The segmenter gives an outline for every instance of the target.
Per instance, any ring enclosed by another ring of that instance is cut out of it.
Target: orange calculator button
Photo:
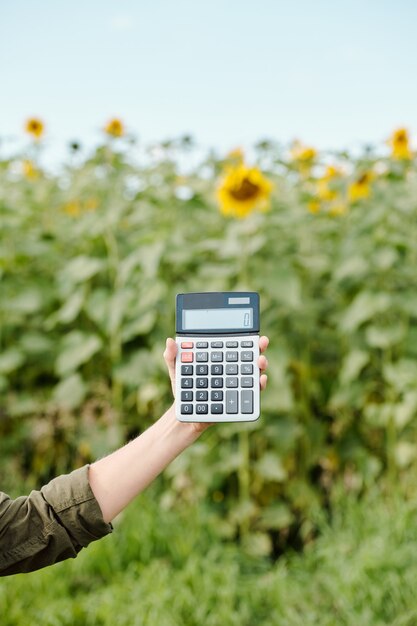
[[[186,349],[192,349],[194,347],[194,343],[192,342],[182,342],[181,344],[181,348]]]
[[[193,361],[193,353],[191,352],[183,352],[181,355],[181,362],[186,363],[194,362]]]

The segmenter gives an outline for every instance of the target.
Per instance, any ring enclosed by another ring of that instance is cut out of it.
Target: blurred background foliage
[[[145,158],[137,159],[135,139],[127,135],[122,120],[109,120],[102,144],[89,156],[80,153],[79,143],[73,142],[67,162],[52,173],[42,168],[44,124],[32,118],[25,127],[32,139],[25,152],[0,160],[1,241],[0,468],[2,484],[13,491],[18,481],[33,487],[108,452],[150,425],[172,401],[162,356],[166,337],[174,335],[174,295],[187,291],[255,290],[260,293],[262,332],[270,337],[268,390],[262,397],[262,418],[256,423],[212,427],[201,440],[173,463],[159,483],[161,504],[166,510],[192,507],[204,499],[216,521],[216,536],[222,540],[238,540],[249,557],[278,556],[289,547],[299,548],[316,536],[318,514],[331,508],[333,491],[339,487],[360,495],[376,482],[393,485],[415,468],[417,392],[417,165],[406,129],[397,129],[385,146],[365,149],[361,154],[321,153],[297,141],[287,148],[272,141],[259,141],[248,158],[238,148],[221,158],[213,152],[201,158],[191,138],[183,137],[150,148]]]

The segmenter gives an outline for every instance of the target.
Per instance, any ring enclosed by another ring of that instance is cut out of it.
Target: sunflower
[[[313,147],[304,145],[299,141],[297,140],[293,142],[291,150],[291,156],[293,160],[302,164],[307,164],[311,165],[315,160],[317,155],[317,151]]]
[[[26,122],[24,127],[26,132],[31,135],[36,139],[40,139],[44,132],[44,125],[42,121],[38,118],[29,118]]]
[[[408,132],[405,128],[401,128],[394,131],[389,141],[392,150],[392,154],[393,158],[401,160],[406,160],[411,159],[412,155],[409,144],[409,137]]]
[[[273,186],[271,182],[265,177],[257,167],[250,168],[242,163],[227,168],[221,181],[217,191],[217,195],[221,211],[224,215],[245,218],[253,211],[257,209],[262,210],[268,209],[269,199]]]
[[[340,178],[342,174],[341,170],[334,166],[328,166],[326,169],[325,174],[317,180],[316,190],[317,196],[320,200],[328,201],[333,200],[337,197],[337,190],[332,186],[334,181]]]
[[[125,129],[123,123],[119,118],[113,118],[109,120],[104,129],[105,133],[113,137],[122,137],[125,133]]]
[[[360,176],[352,183],[348,186],[348,196],[350,201],[354,202],[358,200],[365,199],[369,197],[371,192],[371,182],[373,178],[372,172],[367,171],[369,172],[365,172]]]
[[[35,180],[39,177],[39,173],[35,166],[31,160],[26,159],[22,161],[22,172],[25,178],[29,180]]]
[[[68,214],[69,216],[74,217],[78,217],[81,213],[81,206],[79,201],[77,200],[74,200],[67,202],[63,207],[64,212]]]

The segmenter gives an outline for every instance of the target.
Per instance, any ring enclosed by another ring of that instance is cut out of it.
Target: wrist
[[[198,424],[182,422],[177,419],[175,413],[175,403],[173,403],[163,416],[164,424],[164,430],[163,437],[174,442],[175,441],[180,448],[184,449],[196,441],[201,434],[202,430]]]

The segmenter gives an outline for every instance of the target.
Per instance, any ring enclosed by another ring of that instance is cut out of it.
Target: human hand
[[[177,352],[177,343],[171,338],[167,338],[166,343],[166,347],[164,353],[164,357],[167,367],[171,383],[172,391],[175,399],[175,360]],[[261,372],[260,379],[260,386],[261,390],[265,389],[267,385],[267,376],[265,372],[268,365],[268,361],[265,355],[263,354],[267,349],[269,342],[269,338],[266,336],[260,336],[259,343],[260,355],[258,359],[258,366]],[[207,428],[211,423],[201,423],[196,422],[191,423],[196,431],[201,432]]]

